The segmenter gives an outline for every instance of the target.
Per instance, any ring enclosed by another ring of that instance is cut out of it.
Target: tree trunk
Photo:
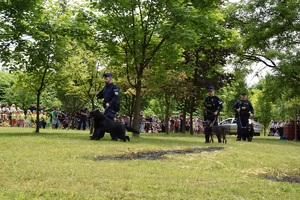
[[[40,130],[39,124],[39,120],[40,116],[39,118],[40,108],[40,99],[41,91],[38,91],[37,96],[37,112],[36,110],[37,114],[36,123],[36,128],[35,133],[39,133],[39,128]]]
[[[131,127],[133,123],[133,119],[134,109],[133,109],[135,105],[135,96],[133,95],[131,96],[130,109],[129,107],[130,111],[129,110],[130,114],[129,112],[130,119],[130,123],[129,123]],[[137,130],[139,130],[138,128]]]
[[[193,125],[193,110],[195,106],[195,102],[194,98],[191,99],[190,110],[190,134],[193,135],[194,134]]]
[[[166,93],[165,95],[166,109],[165,113],[165,117],[164,122],[165,120],[165,127],[166,133],[168,136],[169,132],[169,114],[170,106],[169,97]]]
[[[187,100],[185,100],[184,103],[184,105],[182,113],[183,120],[181,121],[183,121],[182,124],[183,122],[182,127],[182,131],[181,129],[182,133],[185,133],[186,129],[186,120],[187,106]]]
[[[139,130],[140,114],[141,95],[141,84],[142,84],[140,79],[138,79],[136,87],[136,97],[134,113],[133,126],[136,130]],[[133,134],[135,136],[139,136],[137,135]]]
[[[93,134],[94,130],[94,119],[88,119],[89,123],[90,134]],[[95,103],[94,96],[91,97],[92,109],[95,109]]]
[[[47,68],[45,68],[43,73],[42,80],[41,80],[39,89],[37,91],[37,112],[36,127],[36,131],[34,132],[39,133],[39,118],[40,102],[40,97],[42,92],[45,85],[45,79],[47,72]]]

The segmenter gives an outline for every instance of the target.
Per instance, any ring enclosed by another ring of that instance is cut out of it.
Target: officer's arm
[[[206,98],[203,104],[203,109],[206,110],[207,108],[207,104],[206,106],[207,100],[207,98]]]
[[[98,96],[96,97],[100,99],[104,98],[103,89],[95,96]]]
[[[254,109],[251,103],[249,101],[249,109],[251,114],[254,115]]]
[[[119,94],[120,96],[119,92],[119,88],[115,85],[113,88],[112,93],[113,98],[112,99],[110,102],[108,102],[110,106],[113,105],[120,103],[119,102],[120,97]]]
[[[218,98],[218,105],[219,105],[218,110],[219,114],[221,112],[223,108],[223,104],[221,99]]]
[[[236,113],[238,108],[239,110],[239,101],[238,101],[234,104],[233,109]]]

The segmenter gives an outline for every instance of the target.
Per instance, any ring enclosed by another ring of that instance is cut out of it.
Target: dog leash
[[[215,122],[217,118],[216,116],[213,121],[210,125],[211,128]]]
[[[215,116],[213,122],[208,126],[212,127],[215,122],[217,118],[217,116]],[[206,111],[209,112],[213,114],[214,114],[214,112],[209,110]]]

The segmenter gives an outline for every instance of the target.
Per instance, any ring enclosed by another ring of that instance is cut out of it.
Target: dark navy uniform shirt
[[[111,106],[109,107],[115,110],[115,111],[119,111],[119,107],[120,93],[119,89],[115,84],[111,83],[107,85],[97,94],[97,97],[100,99],[104,98],[103,105],[105,109],[105,104],[107,103]]]
[[[204,105],[206,108],[208,113],[207,114],[216,112],[216,111],[220,112],[223,108],[223,105],[221,99],[217,96],[207,96],[205,100]]]
[[[239,100],[234,104],[234,108],[233,106],[235,112],[237,113],[237,109],[240,109],[240,115],[245,117],[249,117],[249,112],[253,114],[254,114],[254,109],[250,101],[246,100]],[[235,116],[238,117],[238,114]]]

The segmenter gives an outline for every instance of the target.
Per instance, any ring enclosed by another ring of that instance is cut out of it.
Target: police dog
[[[139,134],[139,131],[136,130],[131,127],[125,126],[122,125],[108,118],[102,113],[97,109],[90,111],[90,112],[88,117],[94,119],[94,124],[95,128],[93,136],[91,136],[91,140],[100,140],[100,138],[103,138],[105,132],[107,132],[113,135],[117,136],[117,138],[123,140],[125,143],[127,139],[129,142],[130,140],[129,136],[126,136],[125,133],[126,133],[125,129],[136,134]]]
[[[222,142],[226,144],[227,143],[226,134],[228,133],[228,129],[226,127],[222,126],[213,126],[213,134],[214,132],[217,136],[217,137],[222,139]]]
[[[211,121],[209,120],[205,120],[207,121],[203,121],[203,127],[206,135],[207,132],[209,135],[209,139],[210,137],[209,142],[210,142],[214,143],[213,136],[213,131],[212,127],[213,125]]]
[[[218,138],[221,138],[223,143],[227,143],[226,135],[228,131],[226,127],[220,126],[213,126],[214,121],[212,122],[208,120],[204,121],[203,122],[203,126],[205,130],[206,130],[210,137],[209,143],[210,142],[214,143],[214,138],[213,140],[214,134],[216,134]]]

